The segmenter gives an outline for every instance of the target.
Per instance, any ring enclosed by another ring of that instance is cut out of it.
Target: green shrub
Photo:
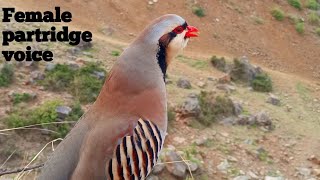
[[[49,71],[46,72],[45,77],[45,79],[40,83],[50,90],[59,91],[67,90],[71,83],[75,75],[76,71],[77,70],[74,70],[69,66],[65,64],[57,64],[53,70]]]
[[[99,67],[98,64],[92,63],[89,64],[81,68],[76,74],[72,83],[71,93],[81,102],[82,102],[86,103],[95,101],[95,100],[99,94],[100,90],[104,83],[104,79],[99,79],[93,75],[95,71],[96,72],[104,72],[105,74],[105,70]]]
[[[278,7],[276,7],[272,9],[271,12],[272,15],[275,19],[279,21],[283,21],[284,17],[285,17],[285,13]]]
[[[314,10],[316,10],[320,9],[320,4],[316,1],[318,0],[308,0],[307,3],[307,8]]]
[[[116,57],[120,56],[121,52],[120,54],[120,51],[115,50],[111,52],[112,57],[113,56],[117,56]]]
[[[13,80],[14,73],[13,66],[10,64],[5,63],[0,71],[0,87],[6,87],[10,85],[8,84],[11,84]]]
[[[264,21],[261,17],[255,16],[252,17],[252,18],[255,23],[256,24],[260,25],[264,23]]]
[[[12,99],[13,99],[13,103],[14,105],[18,104],[22,102],[27,102],[31,100],[32,98],[32,96],[30,94],[26,93],[21,94],[17,93],[14,93]]]
[[[202,7],[198,6],[194,6],[192,9],[192,12],[199,17],[204,17],[206,15],[204,9]]]
[[[318,25],[320,22],[320,18],[316,12],[313,12],[309,13],[308,17],[308,21],[312,24],[314,25]]]
[[[200,96],[198,97],[201,110],[200,116],[199,117],[199,121],[204,125],[209,125],[216,121],[218,117],[233,115],[234,112],[233,107],[233,103],[231,99],[228,96],[224,95],[219,95],[217,96],[212,93],[205,92],[201,92]]]
[[[302,10],[302,4],[300,0],[288,0],[288,2],[289,4],[297,9]]]
[[[320,26],[318,29],[317,27],[315,31],[318,36],[320,36]]]
[[[304,22],[300,22],[296,23],[295,27],[296,31],[300,34],[303,34],[305,30]]]
[[[215,56],[214,55],[211,59],[211,62],[214,67],[223,72],[226,72],[227,70],[227,65],[226,61],[224,57],[219,58]]]
[[[272,85],[272,81],[270,77],[265,73],[261,73],[256,76],[252,82],[252,86],[255,91],[266,92],[271,92],[273,88]]]
[[[39,124],[56,122],[58,118],[58,113],[57,115],[56,108],[61,105],[62,105],[62,102],[58,101],[48,101],[38,107],[32,109],[28,109],[21,111],[14,112],[11,114],[5,119],[9,127],[13,128],[31,125]],[[64,137],[69,131],[72,125],[68,124],[51,124],[47,125],[42,125],[39,127],[51,130],[56,132],[58,133],[53,134],[53,137]],[[80,104],[76,103],[72,107],[72,111],[69,116],[64,120],[69,121],[76,121],[82,116],[83,112],[81,108]]]
[[[105,78],[100,79],[94,74],[98,72],[107,73],[104,69],[100,67],[100,65],[96,63],[89,63],[84,66],[76,70],[72,69],[67,65],[62,64],[58,64],[53,70],[46,73],[45,78],[41,83],[47,88],[51,90],[60,91],[65,90],[76,97],[79,101],[84,103],[93,102],[99,94],[100,90],[103,85]]]

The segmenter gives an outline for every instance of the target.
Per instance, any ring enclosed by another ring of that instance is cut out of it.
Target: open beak
[[[185,36],[186,38],[197,37],[198,37],[199,31],[196,27],[192,26],[187,26],[187,30],[188,30]]]

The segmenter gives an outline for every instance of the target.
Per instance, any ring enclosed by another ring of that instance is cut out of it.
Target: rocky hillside
[[[316,33],[317,20],[311,21],[311,14],[320,12],[312,9],[306,0],[301,6],[290,5],[291,1],[248,1],[240,3],[236,1],[178,1],[174,2],[160,1],[63,1],[49,2],[31,0],[29,4],[14,0],[9,2],[0,2],[0,7],[11,5],[26,9],[37,6],[41,10],[51,9],[57,4],[73,12],[75,20],[71,26],[95,32],[93,43],[83,43],[75,47],[62,43],[51,43],[31,44],[33,49],[42,50],[50,49],[55,55],[55,60],[51,63],[6,63],[0,58],[0,179],[34,179],[39,172],[39,168],[23,173],[1,175],[4,172],[26,167],[40,167],[57,145],[78,119],[92,104],[117,57],[149,20],[162,14],[174,12],[185,17],[188,21],[201,29],[201,37],[190,42],[189,46],[183,54],[177,57],[170,67],[167,79],[169,130],[164,150],[158,163],[149,180],[197,179],[201,180],[222,179],[244,180],[249,179],[278,180],[286,179],[309,180],[320,179],[320,90],[318,62],[320,55],[319,37]],[[52,24],[22,24],[12,23],[5,26],[0,26],[0,31],[7,29],[11,30],[37,28],[49,29]],[[24,49],[27,44],[13,43],[11,49]]]

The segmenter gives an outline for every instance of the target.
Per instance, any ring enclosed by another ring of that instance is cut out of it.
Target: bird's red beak
[[[198,37],[199,30],[195,27],[193,26],[187,26],[187,30],[188,30],[185,36],[186,38],[197,37]]]

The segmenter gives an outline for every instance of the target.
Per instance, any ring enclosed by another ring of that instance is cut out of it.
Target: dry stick
[[[179,155],[182,160],[187,166],[192,180],[194,180],[194,178],[191,171],[190,164],[186,162],[186,160],[180,155]]]
[[[44,166],[44,164],[40,164],[38,165],[33,166],[26,168],[20,168],[15,170],[5,171],[3,173],[1,169],[0,171],[0,176],[11,174],[18,173],[25,171],[28,171],[40,168]]]
[[[53,140],[47,143],[34,157],[24,168],[24,169],[28,168],[28,167],[33,161],[37,159],[37,158],[48,145],[57,141],[61,141],[63,140],[62,138],[58,138],[58,139]],[[14,178],[18,180],[22,178],[25,172],[23,171],[22,171]]]
[[[65,121],[61,122],[57,122],[43,123],[31,125],[21,127],[13,128],[6,129],[0,130],[0,133],[3,132],[11,131],[16,130],[30,128],[43,125],[58,124],[67,124],[74,123],[77,121]]]
[[[10,155],[0,167],[0,169],[5,165],[12,156],[16,151],[15,149]]]

